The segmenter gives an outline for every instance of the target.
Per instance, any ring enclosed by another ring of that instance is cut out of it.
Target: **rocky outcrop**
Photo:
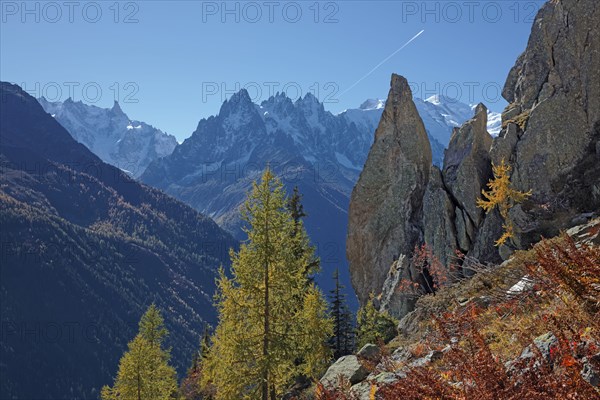
[[[596,151],[599,136],[600,110],[600,33],[597,28],[600,21],[600,3],[591,0],[583,1],[567,0],[547,3],[540,11],[534,23],[526,51],[519,58],[510,73],[502,95],[512,104],[502,117],[507,126],[500,134],[514,144],[511,157],[514,166],[513,181],[519,190],[532,190],[533,196],[529,206],[513,211],[520,233],[517,243],[522,248],[538,240],[540,236],[553,236],[559,229],[568,227],[572,214],[598,210],[600,203],[600,196],[594,194],[593,188],[600,185],[600,158]]]
[[[373,243],[368,235],[356,238],[356,242],[351,242],[352,230],[349,235],[348,247],[353,277],[355,277],[353,258],[355,248],[353,243],[360,243],[367,249],[372,251],[383,246],[396,251],[391,259],[376,258],[377,254],[361,264],[371,267],[361,270],[367,280],[385,271],[384,285],[370,287],[380,298],[380,308],[398,317],[410,312],[416,299],[397,290],[399,285],[407,281],[416,282],[430,288],[424,281],[426,275],[412,265],[411,256],[416,245],[426,243],[443,265],[448,267],[455,262],[455,251],[458,249],[466,253],[473,248],[477,231],[484,218],[482,210],[477,208],[476,201],[491,175],[490,150],[492,138],[487,131],[487,108],[481,103],[476,108],[474,117],[459,129],[454,130],[445,158],[443,174],[436,166],[430,167],[426,179],[414,180],[415,174],[394,175],[391,180],[400,184],[409,183],[409,193],[402,191],[387,201],[396,207],[401,203],[397,199],[407,199],[409,194],[422,193],[421,201],[406,202],[405,208],[410,216],[421,216],[420,220],[410,220],[397,208],[392,209],[384,207],[385,201],[380,196],[389,196],[391,192],[384,190],[388,185],[375,185],[382,172],[381,162],[366,165],[359,184],[366,182],[379,190],[378,197],[365,198],[364,187],[356,187],[350,209],[363,219],[351,226],[366,226],[370,223],[381,230],[367,232],[377,238],[385,237],[385,241],[376,241],[374,247],[369,248]],[[389,235],[390,228],[381,229],[384,224],[393,225],[401,232],[409,232],[413,235]],[[361,300],[361,294],[369,296],[363,287],[354,285]],[[411,117],[399,113],[395,118],[402,123]],[[380,145],[378,152],[385,154],[390,149]],[[417,142],[415,151],[423,151]],[[357,209],[353,208],[358,204],[362,206]],[[497,232],[492,230],[488,236]]]
[[[380,293],[391,264],[402,255],[410,254],[415,244],[421,240],[422,233],[420,228],[423,197],[429,176],[429,171],[432,161],[432,153],[424,126],[413,101],[411,91],[406,79],[397,75],[392,75],[391,87],[382,117],[375,134],[375,140],[359,179],[352,193],[349,211],[349,222],[347,244],[347,256],[351,264],[352,282],[361,303],[367,301],[370,292]]]
[[[451,256],[459,244],[459,240],[455,223],[456,215],[455,208],[448,192],[446,191],[440,170],[436,167],[431,167],[429,183],[424,196],[423,207],[425,211],[423,217],[424,240],[431,248],[434,254],[444,265],[448,265]],[[467,243],[469,239],[462,239]]]
[[[598,367],[600,364],[600,352],[590,357],[585,357],[581,360],[583,365],[583,367],[580,373],[584,380],[591,384],[592,386],[596,387],[600,387],[600,368]]]
[[[489,152],[493,139],[487,131],[487,109],[483,104],[479,104],[476,108],[474,117],[468,121],[459,129],[455,129],[452,135],[448,149],[445,154],[443,172],[445,185],[459,207],[463,212],[463,219],[476,227],[480,225],[483,218],[483,210],[477,207],[476,201],[481,195],[481,190],[486,184],[491,175],[491,166]]]
[[[468,121],[459,129],[454,130],[449,147],[445,155],[443,172],[442,176],[448,195],[454,202],[454,228],[457,246],[453,249],[447,248],[443,251],[437,248],[434,240],[426,238],[425,242],[435,250],[435,254],[444,265],[448,265],[449,257],[453,257],[453,252],[457,249],[466,254],[472,255],[476,248],[477,257],[489,261],[499,261],[498,251],[494,246],[494,241],[499,237],[502,224],[501,220],[494,218],[486,225],[484,219],[485,215],[482,209],[477,206],[477,199],[481,197],[481,191],[486,188],[486,184],[492,176],[490,149],[494,140],[487,131],[487,109],[483,104],[479,104],[475,109],[474,117]],[[440,213],[437,208],[426,208],[425,215]],[[428,221],[424,221],[424,229],[440,229],[435,226],[429,227]],[[452,235],[446,234],[444,238],[451,244],[453,239]],[[463,273],[468,276],[471,271],[467,269]]]
[[[374,302],[375,307],[381,312],[386,312],[396,317],[401,317],[407,314],[413,309],[417,299],[413,292],[413,290],[417,285],[422,288],[429,288],[429,285],[424,281],[424,277],[419,268],[415,268],[412,258],[407,257],[402,254],[392,265],[389,270],[381,292],[377,297]]]
[[[535,20],[527,47],[510,72],[502,94],[510,104],[502,114],[503,126],[499,136],[493,139],[486,130],[487,110],[482,103],[476,107],[474,117],[453,132],[441,172],[435,168],[429,170],[425,179],[417,161],[426,151],[420,135],[396,135],[416,126],[411,108],[399,107],[384,114],[371,153],[352,196],[347,250],[354,286],[361,301],[365,301],[370,290],[380,297],[382,306],[400,318],[410,311],[411,305],[397,296],[397,286],[407,279],[417,282],[411,263],[411,253],[416,244],[426,243],[443,264],[448,265],[456,248],[482,263],[497,263],[510,256],[514,249],[526,248],[543,237],[550,237],[600,212],[600,31],[596,28],[600,22],[600,3],[593,0],[550,1],[542,7]],[[509,216],[515,225],[515,237],[508,246],[495,247],[494,242],[502,233],[503,220],[496,210],[485,215],[475,204],[491,175],[491,162],[498,163],[503,159],[513,167],[511,181],[515,189],[534,193],[527,201],[512,208]],[[405,150],[412,152],[412,158],[405,158]],[[398,159],[407,169],[398,168]],[[469,275],[468,268],[463,268],[463,275]]]

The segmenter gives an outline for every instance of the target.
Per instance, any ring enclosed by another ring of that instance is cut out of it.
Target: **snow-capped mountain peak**
[[[151,161],[170,154],[177,144],[175,137],[167,134],[141,121],[130,120],[120,107],[119,103],[115,101],[112,108],[102,108],[77,101],[76,102],[69,98],[63,102],[51,102],[42,97],[38,101],[47,113],[51,114],[77,141],[83,144],[104,161],[118,167],[136,177],[140,175]]]
[[[436,105],[440,105],[442,103],[441,96],[439,95],[433,95],[425,99],[426,102]]]
[[[385,100],[377,99],[367,99],[360,105],[359,109],[367,111],[370,110],[383,109],[385,105]]]
[[[466,121],[473,117],[475,108],[452,98],[442,95],[434,95],[425,99],[415,98],[415,104],[425,126],[431,143],[434,161],[435,165],[441,165],[445,148],[449,142],[453,128],[459,127]],[[371,132],[366,140],[372,141],[374,132],[378,125],[385,105],[385,100],[375,99],[367,99],[356,109],[348,109],[339,114],[345,117],[348,121],[353,123],[362,131]],[[501,115],[492,111],[488,111],[488,131],[493,135],[497,135],[500,130]]]
[[[318,101],[318,100],[312,93],[308,92],[303,98],[298,98],[295,103],[295,105],[298,109],[302,110],[305,116],[312,115],[316,115],[325,111],[323,104]]]

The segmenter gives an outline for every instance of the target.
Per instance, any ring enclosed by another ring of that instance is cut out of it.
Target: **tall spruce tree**
[[[319,290],[312,284],[306,283],[306,268],[315,258],[314,251],[310,245],[301,220],[295,220],[289,208],[282,184],[268,168],[264,173],[260,182],[255,182],[243,209],[242,216],[248,224],[246,231],[248,238],[240,247],[238,252],[231,251],[232,266],[230,278],[222,270],[218,282],[218,291],[216,303],[219,314],[219,322],[213,337],[211,350],[206,361],[207,371],[203,378],[215,385],[217,399],[253,399],[274,400],[279,397],[294,379],[302,375],[317,378],[327,365],[330,355],[326,342],[331,335],[332,325],[327,312],[327,304]]]
[[[294,253],[296,257],[301,257],[307,251],[312,252],[312,257],[310,257],[305,268],[306,281],[309,285],[314,282],[314,276],[319,270],[320,266],[320,262],[319,258],[315,256],[312,248],[305,245],[304,240],[306,233],[303,227],[302,217],[303,218],[307,216],[302,203],[302,197],[297,186],[295,186],[292,193],[287,202],[287,210],[290,212],[294,225],[292,232],[292,238],[299,239],[294,241]]]
[[[142,317],[139,324],[139,332],[136,336],[128,345],[128,350],[120,360],[118,372],[113,387],[103,386],[101,393],[102,400],[166,400],[174,398],[177,392],[177,381],[175,369],[169,365],[170,352],[163,348],[163,340],[168,333],[164,326],[164,322],[157,307],[153,303]]]
[[[190,369],[187,373],[198,371],[202,363],[208,356],[210,349],[210,336],[209,329],[207,324],[204,325],[203,333],[201,337],[199,342],[199,346],[197,350],[194,354],[192,359],[192,363]]]
[[[335,285],[334,289],[330,290],[330,313],[333,323],[333,336],[330,341],[330,345],[333,351],[334,358],[336,359],[342,356],[349,354],[353,351],[354,343],[354,327],[352,313],[347,305],[345,293],[343,292],[344,286],[340,283],[339,276],[339,270],[335,269],[333,277]]]
[[[210,339],[209,326],[205,324],[203,334],[201,339],[199,355],[201,360],[205,360],[208,356],[210,349],[211,345],[210,344]]]
[[[353,313],[348,306],[347,303],[342,303],[342,316],[341,320],[342,322],[341,331],[346,333],[343,336],[342,347],[342,351],[343,355],[351,354],[355,351],[356,343],[356,334],[355,317]]]
[[[302,197],[297,186],[295,186],[292,194],[289,199],[287,203],[287,207],[291,214],[291,216],[294,222],[294,234],[299,230],[299,223],[303,217],[306,217],[307,215],[304,211],[303,205],[301,201]]]

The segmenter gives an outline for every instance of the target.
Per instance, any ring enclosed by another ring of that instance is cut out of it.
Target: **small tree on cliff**
[[[202,377],[215,385],[217,399],[261,398],[266,400],[279,398],[293,379],[301,375],[317,379],[329,360],[330,353],[326,343],[332,332],[332,325],[327,314],[327,304],[319,290],[311,283],[307,283],[306,267],[314,260],[314,251],[310,245],[301,220],[295,220],[288,208],[282,183],[267,168],[260,182],[255,182],[244,207],[242,216],[248,223],[248,240],[242,243],[238,252],[231,251],[232,266],[230,278],[222,270],[218,280],[217,309],[219,313],[219,322],[213,337],[211,350],[206,361],[207,373]]]
[[[514,225],[508,214],[510,209],[516,204],[524,201],[532,194],[531,191],[526,192],[522,192],[512,188],[510,177],[511,167],[502,159],[501,163],[497,165],[492,164],[494,178],[487,183],[489,191],[482,190],[483,198],[477,199],[477,206],[483,209],[488,213],[497,207],[501,216],[504,220],[503,228],[504,232],[500,238],[496,240],[495,245],[499,246],[506,243],[506,240],[514,238]]]
[[[128,345],[128,350],[120,360],[118,373],[113,387],[103,386],[101,393],[102,400],[165,400],[176,397],[177,381],[175,369],[169,365],[170,352],[162,347],[163,341],[168,332],[164,326],[164,322],[157,307],[153,303],[142,317],[139,326],[139,333]]]

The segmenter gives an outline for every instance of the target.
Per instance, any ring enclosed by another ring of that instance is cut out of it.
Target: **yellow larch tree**
[[[330,360],[331,355],[326,342],[332,334],[332,324],[327,312],[327,304],[320,290],[307,279],[307,272],[314,270],[307,267],[315,264],[314,250],[310,245],[301,220],[295,219],[290,210],[282,183],[268,168],[259,183],[255,182],[243,209],[243,217],[248,225],[246,232],[248,237],[237,252],[231,251],[232,267],[229,276],[222,270],[218,281],[217,308],[219,315],[219,322],[212,339],[212,346],[206,362],[207,373],[202,378],[216,386],[216,399],[253,399],[274,400],[282,395],[296,377],[318,378]]]
[[[497,207],[500,214],[504,220],[503,227],[504,231],[501,237],[495,243],[496,247],[505,244],[507,240],[514,238],[514,225],[509,216],[509,210],[516,204],[521,203],[527,199],[532,193],[531,191],[525,192],[519,191],[513,188],[510,180],[511,166],[505,163],[503,158],[498,166],[492,163],[492,167],[494,178],[490,180],[487,185],[490,191],[482,190],[483,198],[477,199],[477,205],[488,213]]]

